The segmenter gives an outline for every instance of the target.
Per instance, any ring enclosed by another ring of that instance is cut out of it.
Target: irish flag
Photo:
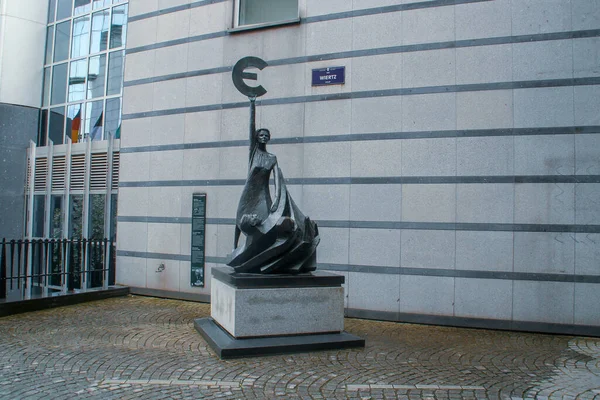
[[[103,113],[101,113],[94,126],[90,134],[91,140],[102,140],[102,125],[103,127],[102,121]]]

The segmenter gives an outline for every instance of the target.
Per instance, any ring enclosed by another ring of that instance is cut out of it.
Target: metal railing
[[[106,288],[115,284],[115,273],[116,255],[115,242],[105,238],[100,240],[90,239],[60,239],[2,240],[0,244],[0,299],[6,299],[8,294],[16,294],[17,298],[26,299],[41,296],[52,296],[92,288]]]

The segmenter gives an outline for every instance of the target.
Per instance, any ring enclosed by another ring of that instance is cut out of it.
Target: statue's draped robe
[[[236,227],[247,236],[245,243],[237,247],[230,256],[227,264],[234,268],[236,272],[255,273],[298,273],[314,271],[316,267],[316,248],[320,240],[317,225],[300,211],[289,194],[275,156],[262,150],[256,148],[251,151],[248,175],[238,206],[236,218]],[[281,195],[276,209],[272,210],[272,203],[269,185],[270,177],[276,168],[278,173],[274,174],[277,181],[275,186]]]

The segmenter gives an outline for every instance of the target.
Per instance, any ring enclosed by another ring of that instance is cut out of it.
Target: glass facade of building
[[[120,134],[124,59],[128,9],[128,2],[123,0],[49,0],[49,6],[44,65],[44,83],[38,143],[29,150],[26,192],[26,219],[25,236],[29,238],[114,239],[118,177],[119,142]]]
[[[65,143],[68,137],[75,143],[88,138],[94,141],[120,137],[121,113],[121,103],[128,8],[127,0],[50,0],[46,44],[42,109],[38,145],[43,147],[50,140],[55,144]]]

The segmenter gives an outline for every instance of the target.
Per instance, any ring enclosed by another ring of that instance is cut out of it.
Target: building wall
[[[47,2],[35,0],[0,0],[0,216],[0,238],[19,239],[24,235],[24,190],[26,167],[26,150],[30,141],[36,139],[38,128],[42,86],[42,71],[45,41],[45,27],[47,15]]]
[[[131,0],[126,62],[119,199],[117,281],[137,287],[180,293],[210,294],[210,278],[205,289],[189,287],[191,194],[207,193],[207,278],[211,267],[222,263],[232,246],[235,212],[247,170],[247,101],[232,85],[230,67],[244,55],[259,56],[271,64],[258,75],[268,93],[258,101],[258,126],[270,128],[273,139],[268,149],[276,155],[298,207],[319,223],[322,240],[318,250],[319,268],[345,275],[347,315],[395,320],[547,331],[600,333],[600,264],[600,11],[595,0],[521,0],[418,2],[409,0],[299,1],[301,24],[230,35],[233,1],[154,2]],[[311,87],[311,69],[345,65],[347,78],[343,86]],[[166,269],[156,272],[162,262]]]
[[[16,104],[31,107],[41,107],[41,102],[44,55],[48,6],[47,1],[31,0],[0,0],[0,103]]]

